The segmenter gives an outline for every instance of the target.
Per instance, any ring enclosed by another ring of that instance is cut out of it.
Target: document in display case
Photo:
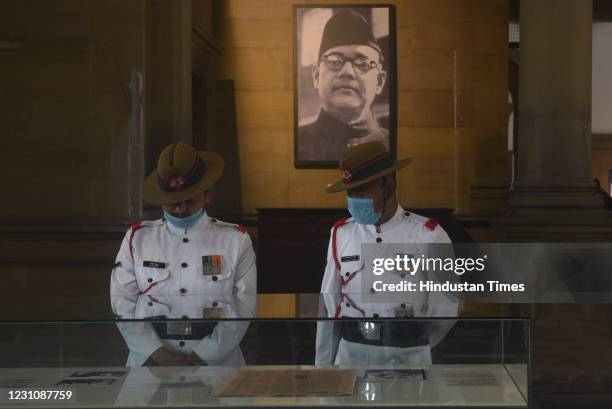
[[[93,297],[71,298],[48,296],[30,300],[23,309],[3,308],[0,314],[0,407],[146,407],[150,406],[171,407],[365,406],[372,407],[529,407],[530,322],[528,318],[497,315],[473,316],[474,307],[460,306],[456,317],[437,317],[425,315],[405,303],[368,304],[359,302],[359,295],[329,297],[316,294],[262,294],[254,295],[125,296],[106,299]]]

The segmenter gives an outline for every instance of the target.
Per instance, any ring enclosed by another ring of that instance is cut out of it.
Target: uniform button
[[[182,318],[183,319],[187,319],[190,318],[186,315],[183,315]]]
[[[184,347],[185,346],[185,342],[184,341],[180,341],[179,344],[180,347]]]
[[[350,303],[346,303],[345,306],[350,308]]]
[[[181,263],[181,267],[185,268],[189,266],[188,265],[186,262],[182,262],[184,263]]]
[[[399,306],[402,308],[406,308],[406,304],[404,303],[403,303]]]
[[[410,213],[408,212],[403,213],[406,215],[404,216],[410,216]]]
[[[378,243],[382,242],[382,238],[378,237],[376,240],[377,244]]]
[[[148,278],[147,282],[148,281],[150,283],[154,280],[152,278]]]
[[[153,306],[153,302],[149,302],[148,305],[149,306]]]
[[[218,302],[214,301],[212,304],[213,307],[216,307],[218,304]]]
[[[183,243],[185,243],[189,242],[189,239],[188,238],[184,238],[182,239]]]
[[[217,276],[212,276],[212,280],[215,281],[217,281],[218,277],[217,279]]]
[[[350,272],[346,272],[345,275],[345,276],[349,277],[347,276],[350,276]]]
[[[216,223],[217,221],[217,219],[213,219],[215,218],[211,219],[212,222]]]
[[[373,318],[379,318],[379,314],[378,313],[374,313],[373,316]]]
[[[181,287],[180,292],[184,294],[185,293],[188,291],[184,288],[182,288]]]

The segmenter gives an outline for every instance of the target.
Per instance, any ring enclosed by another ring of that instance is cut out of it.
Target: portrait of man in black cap
[[[298,8],[296,16],[299,20],[297,38],[299,50],[296,54],[296,63],[306,66],[310,56],[309,76],[296,74],[298,79],[295,103],[296,137],[295,153],[296,165],[328,167],[337,166],[338,161],[347,148],[366,142],[379,141],[392,151],[389,128],[390,116],[389,68],[393,65],[387,55],[389,48],[389,7],[368,7],[316,9]]]

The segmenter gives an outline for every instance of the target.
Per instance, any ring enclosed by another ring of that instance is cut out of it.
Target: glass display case
[[[456,317],[422,317],[406,303],[366,305],[355,301],[358,297],[327,298],[318,294],[261,294],[249,296],[214,295],[166,297],[145,295],[108,298],[87,297],[79,298],[38,297],[0,313],[0,407],[212,407],[291,406],[508,407],[529,407],[529,319],[498,314],[474,316],[473,308],[461,304]]]

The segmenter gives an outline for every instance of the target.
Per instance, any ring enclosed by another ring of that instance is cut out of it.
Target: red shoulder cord
[[[341,300],[344,301],[345,297],[351,307],[355,308],[358,311],[365,317],[365,311],[357,306],[354,302],[348,295],[349,294],[342,294],[343,299]]]
[[[337,318],[340,316],[341,308],[341,303],[346,299],[350,306],[354,308],[358,311],[365,317],[365,311],[357,306],[354,302],[347,294],[343,293],[342,292],[342,297],[339,304],[336,307],[335,314],[335,318]]]
[[[337,237],[337,232],[338,228],[345,224],[348,217],[344,217],[334,223],[332,231],[332,252],[333,258],[336,268],[338,272],[341,270],[341,266],[337,256],[337,249],[336,245]]]
[[[340,275],[341,271],[341,265],[338,259],[337,253],[336,238],[338,228],[345,224],[348,217],[346,217],[334,223],[332,234],[332,251],[333,257],[337,272],[340,276],[341,284],[344,288],[355,276],[357,271],[353,272],[345,279]]]
[[[130,254],[133,260],[134,260],[133,252],[133,248],[132,244],[134,236],[135,236],[135,232],[144,226],[142,226],[141,222],[138,222],[131,225],[131,230],[129,240],[129,248]],[[145,294],[152,288],[158,284],[157,282],[153,282],[144,290],[140,291],[140,294]]]
[[[338,228],[345,224],[348,217],[344,217],[336,222],[333,227],[332,232],[332,254],[336,269],[336,271],[339,276],[341,283],[342,288],[355,277],[357,271],[353,272],[345,279],[341,275],[341,265],[338,259],[337,250],[337,232]],[[335,317],[338,318],[341,308],[339,303],[336,307]],[[343,298],[344,296],[343,292],[342,294]],[[340,300],[340,304],[341,302],[344,300]]]
[[[144,290],[140,291],[141,296],[142,295],[145,294],[152,288],[158,284],[158,282],[154,282],[152,283]]]
[[[131,225],[131,230],[129,240],[129,251],[132,258],[133,259],[134,259],[133,254],[133,249],[132,244],[134,236],[136,231],[142,227],[141,222],[138,222]]]

